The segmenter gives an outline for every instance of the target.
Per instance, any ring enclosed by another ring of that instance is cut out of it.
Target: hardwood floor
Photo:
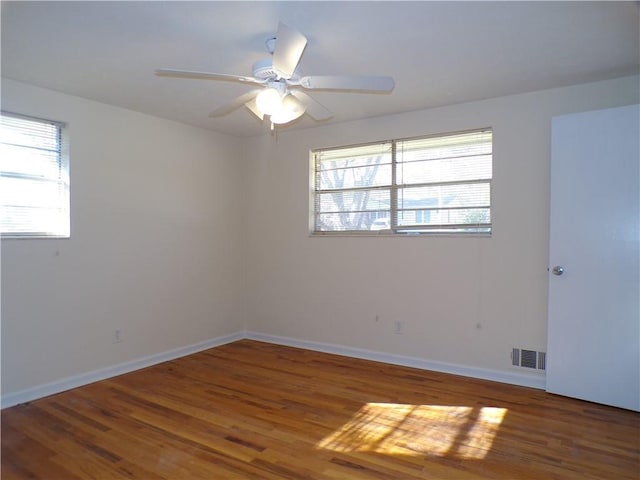
[[[2,411],[2,479],[213,479],[640,479],[640,414],[552,395],[542,391],[244,340]]]

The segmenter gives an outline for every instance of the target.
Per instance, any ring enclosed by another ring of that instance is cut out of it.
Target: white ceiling
[[[162,67],[250,75],[253,62],[268,56],[263,42],[275,33],[279,20],[301,31],[309,40],[300,65],[304,75],[392,75],[397,85],[391,94],[307,92],[334,113],[333,122],[376,116],[637,74],[640,67],[640,22],[638,2],[273,2],[93,2],[2,2],[2,76],[78,96],[193,125],[240,136],[268,133],[268,123],[259,121],[243,107],[223,117],[211,119],[208,112],[252,88],[246,84],[156,77],[153,70]],[[306,116],[286,128],[304,128],[320,124]]]

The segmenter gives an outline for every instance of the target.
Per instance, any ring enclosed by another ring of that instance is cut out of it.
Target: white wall
[[[621,79],[321,127],[254,139],[245,147],[249,165],[247,211],[247,327],[251,331],[293,339],[325,343],[495,371],[513,372],[510,357],[512,346],[546,351],[550,124],[553,115],[635,103],[639,102],[639,77]],[[478,128],[488,126],[494,128],[493,233],[492,238],[412,237],[391,238],[339,237],[309,237],[309,149]],[[394,320],[404,322],[404,335],[393,334]]]
[[[238,139],[8,80],[2,80],[2,109],[67,122],[70,141],[71,197],[71,240],[2,240],[2,395],[6,395],[242,330],[241,300],[242,286],[243,201],[238,188],[243,172]],[[113,330],[122,329],[123,341],[113,345]]]

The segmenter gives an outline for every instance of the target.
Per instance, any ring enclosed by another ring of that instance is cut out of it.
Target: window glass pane
[[[491,179],[492,175],[492,159],[491,155],[483,155],[479,156],[452,159],[441,159],[425,161],[405,162],[398,164],[397,175],[397,180],[398,184],[417,184],[447,182],[466,181],[480,179]]]
[[[408,226],[429,227],[438,226],[461,225],[486,225],[490,223],[490,212],[488,208],[468,208],[466,209],[442,209],[426,210],[422,211],[418,210],[402,210],[398,212],[398,227]]]
[[[38,208],[22,206],[8,206],[3,208],[3,235],[11,236],[30,237],[44,237],[51,236],[62,237],[69,236],[68,229],[65,233],[60,227],[68,224],[68,215],[66,211],[53,207],[46,207]],[[25,232],[25,225],[30,227],[28,232]]]
[[[59,198],[61,194],[59,182],[46,179],[14,178],[4,176],[0,178],[0,200],[4,206],[18,205],[26,207],[57,208],[60,202]]]
[[[374,158],[382,156],[386,156],[388,161],[390,161],[391,145],[389,142],[366,145],[356,146],[322,150],[316,151],[316,155],[323,167],[329,169],[344,166],[343,162],[348,161],[355,165],[359,165],[368,164],[370,158]]]
[[[390,204],[390,194],[389,190],[381,189],[371,190],[339,191],[327,193],[321,193],[317,195],[318,206],[324,211],[348,211],[389,210]]]
[[[349,188],[365,187],[390,185],[391,181],[391,164],[378,162],[374,158],[369,166],[348,167],[329,170],[321,170],[319,177],[319,190],[331,190]]]
[[[9,145],[0,143],[0,170],[4,175],[11,174],[35,176],[45,178],[58,178],[60,174],[60,167],[59,160],[60,152],[27,148],[14,145]]]
[[[491,130],[481,130],[483,131],[468,132],[457,134],[430,137],[419,139],[410,139],[397,142],[398,162],[409,162],[419,160],[430,160],[448,158],[458,158],[481,155],[491,154],[492,150],[492,134]]]
[[[399,141],[397,148],[397,181],[399,185],[406,184],[435,183],[485,179],[490,179],[492,175],[492,136],[490,131],[479,131],[443,136]]]
[[[316,189],[321,191],[348,188],[391,185],[391,146],[387,144],[376,144],[356,147],[350,147],[318,152],[315,155],[316,181]]]
[[[328,232],[333,231],[337,232],[356,231],[365,231],[382,230],[386,228],[376,228],[378,224],[377,214],[388,214],[388,212],[379,212],[371,211],[369,212],[362,212],[356,213],[352,212],[330,213],[322,213],[317,216],[317,226],[316,230],[320,232]],[[382,219],[386,217],[379,217]]]
[[[473,183],[469,184],[453,184],[429,186],[400,188],[398,192],[398,199],[399,209],[416,208],[437,208],[445,207],[449,208],[462,207],[488,207],[490,204],[490,185],[487,183]]]
[[[0,142],[5,144],[16,145],[35,149],[54,150],[59,150],[59,133],[60,126],[54,123],[50,122],[14,116],[3,113],[1,123],[3,127],[0,132]]]
[[[342,191],[327,193],[321,193],[316,196],[316,228],[321,231],[370,230],[376,219],[389,216],[390,198],[390,191],[383,189],[370,190]]]

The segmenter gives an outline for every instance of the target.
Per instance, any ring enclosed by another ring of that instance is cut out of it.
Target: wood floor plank
[[[442,480],[517,479],[640,479],[640,414],[553,395],[543,391],[257,342],[243,340],[25,404],[2,410],[2,479],[139,479],[143,480],[198,479],[426,479]]]

